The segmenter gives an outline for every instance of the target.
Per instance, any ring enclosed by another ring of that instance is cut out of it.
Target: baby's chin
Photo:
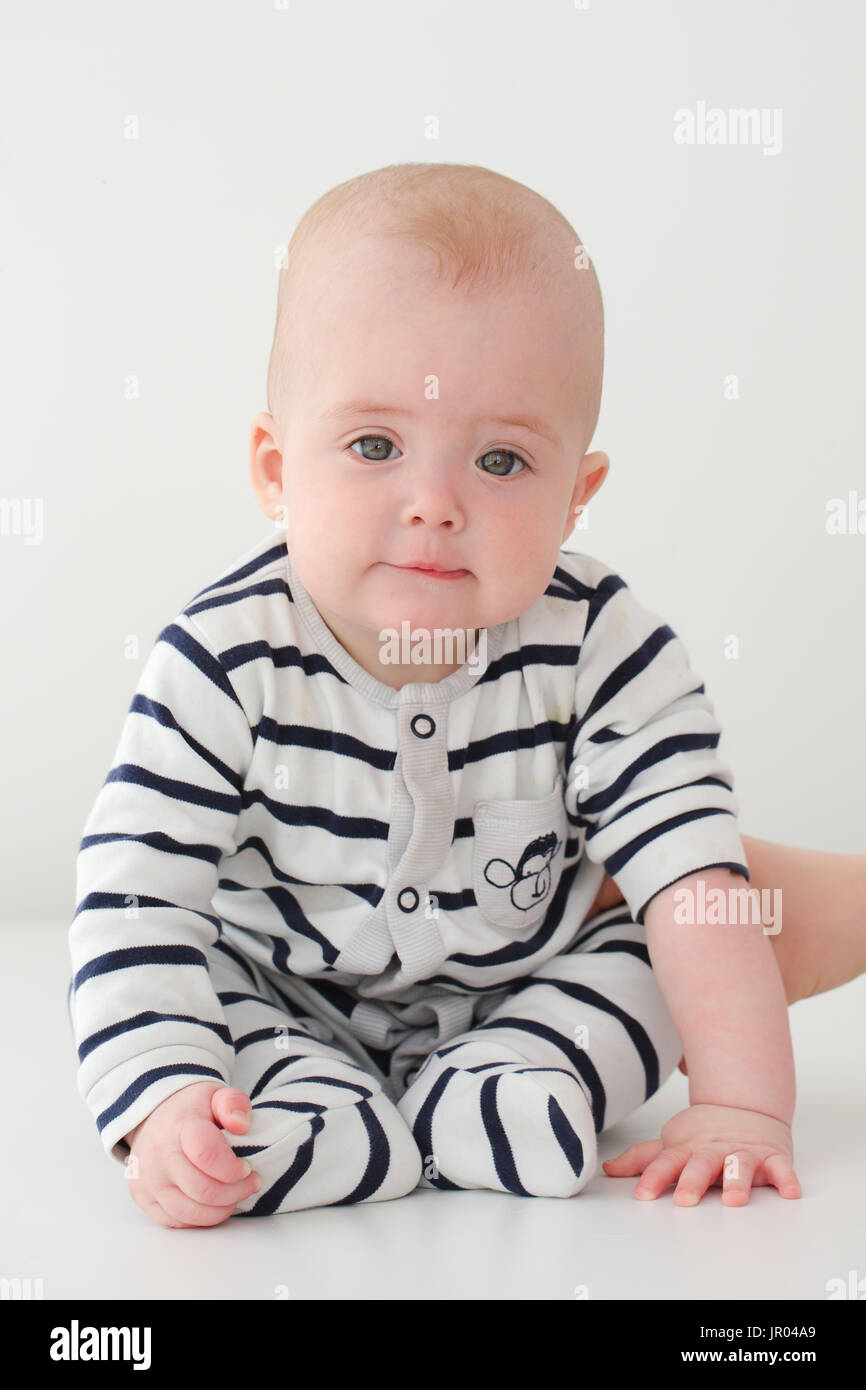
[[[513,573],[485,581],[472,571],[458,578],[440,579],[386,564],[371,566],[360,578],[357,585],[343,590],[344,603],[355,610],[362,625],[377,632],[387,628],[402,635],[404,622],[410,633],[414,630],[468,632],[496,626],[525,613],[539,595],[527,590],[526,583],[516,592]]]
[[[368,605],[369,626],[378,631],[387,629],[401,635],[405,632],[412,633],[461,632],[485,626],[475,604],[462,603],[458,604],[429,600],[410,600],[408,596],[403,602],[399,598]]]

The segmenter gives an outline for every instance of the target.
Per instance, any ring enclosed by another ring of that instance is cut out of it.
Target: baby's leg
[[[845,854],[797,848],[741,835],[750,871],[750,886],[756,889],[781,890],[781,931],[770,935],[789,1003],[841,986],[866,971],[866,854]],[[606,876],[585,920],[623,899],[615,882]]]
[[[749,864],[751,887],[781,890],[782,930],[771,936],[789,1004],[840,986],[866,971],[866,854],[824,852],[779,844],[741,835]]]
[[[598,1170],[597,1135],[641,1105],[675,1069],[682,1045],[649,962],[644,928],[633,922],[626,908],[612,908],[593,919],[583,930],[580,949],[553,958],[520,982],[480,1025],[445,1044],[428,1057],[398,1103],[398,1109],[412,1130],[424,1164],[421,1185],[439,1188],[485,1188],[527,1196],[571,1197],[580,1191]]]
[[[215,946],[208,950],[209,971],[224,1011],[237,1056],[229,1084],[246,1092],[252,1101],[251,1122],[245,1134],[223,1134],[235,1153],[249,1160],[262,1179],[262,1188],[237,1204],[233,1216],[263,1216],[313,1207],[387,1200],[405,1195],[416,1188],[421,1174],[420,1155],[407,1126],[377,1081],[337,1045],[313,1035],[287,1008],[270,1001],[268,986],[257,983],[247,962],[239,963]],[[326,1026],[316,1024],[317,1032],[327,1033]]]

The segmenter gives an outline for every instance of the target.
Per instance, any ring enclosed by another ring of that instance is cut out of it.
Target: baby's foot
[[[470,1040],[457,1049],[450,1045],[444,1058],[434,1053],[397,1105],[413,1134],[423,1158],[423,1185],[473,1189],[484,1188],[524,1196],[571,1197],[581,1191],[598,1170],[597,1145],[592,1111],[578,1081],[563,1068],[533,1066],[526,1062],[489,1062],[490,1042]],[[461,1067],[452,1066],[455,1051],[460,1051]]]

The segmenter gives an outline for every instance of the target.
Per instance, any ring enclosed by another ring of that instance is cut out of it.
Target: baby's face
[[[378,235],[341,244],[340,256],[321,256],[304,280],[295,340],[295,363],[281,441],[271,415],[259,415],[254,425],[252,477],[260,502],[270,516],[281,504],[292,563],[327,624],[362,665],[374,670],[385,630],[468,631],[497,624],[521,614],[543,593],[553,575],[558,549],[575,524],[574,509],[599,487],[609,466],[605,454],[580,455],[584,436],[581,343],[561,293],[515,288],[467,292],[433,280],[417,247]],[[404,567],[421,562],[462,573],[445,580]],[[430,673],[418,666],[405,679],[438,679]]]

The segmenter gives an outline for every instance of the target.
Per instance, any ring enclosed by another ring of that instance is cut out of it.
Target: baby
[[[605,1165],[612,1175],[643,1174],[636,1195],[656,1196],[673,1181],[678,1203],[693,1203],[717,1180],[728,1203],[746,1202],[753,1183],[798,1197],[790,1128],[796,1094],[785,984],[809,993],[803,953],[781,969],[781,943],[753,921],[679,916],[681,904],[741,900],[751,880],[730,770],[717,757],[721,728],[681,640],[599,559],[560,548],[610,467],[603,452],[587,452],[599,417],[604,319],[596,274],[572,226],[530,188],[477,166],[407,164],[374,171],[332,189],[301,218],[284,261],[268,380],[269,412],[255,417],[251,441],[251,485],[273,528],[194,597],[159,635],[141,675],[109,773],[86,824],[79,854],[69,1007],[79,1055],[79,1085],[107,1152],[125,1165],[132,1199],[159,1225],[185,1228],[324,1205],[395,1199],[420,1186],[570,1198],[598,1172],[598,1137],[652,1096],[686,1054],[691,1102],[652,1139]],[[782,851],[763,876],[768,887],[819,881],[794,851]],[[862,857],[841,856],[852,870],[850,902],[864,903]]]

